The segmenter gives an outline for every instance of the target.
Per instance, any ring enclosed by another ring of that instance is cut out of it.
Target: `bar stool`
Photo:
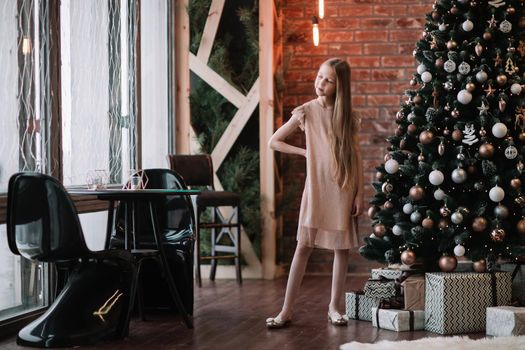
[[[226,191],[215,191],[213,181],[213,168],[211,156],[206,154],[194,155],[170,155],[168,157],[171,169],[181,175],[188,186],[205,186],[208,190],[196,196],[196,250],[196,276],[198,287],[202,287],[200,265],[202,260],[210,260],[210,281],[215,279],[217,264],[217,259],[234,259],[236,268],[236,277],[238,285],[242,284],[241,265],[240,257],[241,237],[240,224],[241,226],[240,194]],[[211,256],[201,256],[200,245],[200,229],[211,229]],[[233,207],[233,214],[226,219],[218,208],[225,206]],[[201,222],[201,215],[207,208],[211,208],[211,222]],[[223,239],[227,236],[233,245],[225,245]]]

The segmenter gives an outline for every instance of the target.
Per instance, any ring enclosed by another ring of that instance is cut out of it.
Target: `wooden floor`
[[[237,349],[338,349],[339,345],[352,341],[373,343],[379,340],[411,340],[426,337],[435,337],[440,335],[423,331],[398,333],[374,328],[370,322],[350,320],[348,327],[336,327],[328,324],[326,316],[330,293],[330,277],[310,276],[304,279],[300,297],[297,302],[293,322],[289,328],[277,330],[266,330],[264,321],[267,317],[276,315],[283,300],[286,279],[272,281],[258,280],[245,280],[241,288],[233,281],[219,280],[214,283],[203,281],[203,287],[195,289],[194,329],[190,330],[183,325],[180,317],[162,313],[149,314],[146,323],[134,318],[130,327],[130,334],[127,339],[102,343],[94,347],[82,347],[82,349],[211,349]],[[0,341],[0,349],[24,349],[17,346],[13,338]],[[364,278],[348,278],[347,289],[351,290],[363,285]],[[469,335],[473,338],[485,337],[483,333]]]

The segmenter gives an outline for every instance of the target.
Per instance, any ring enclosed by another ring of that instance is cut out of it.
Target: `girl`
[[[351,75],[350,67],[347,62],[337,58],[331,58],[320,66],[314,85],[317,98],[294,109],[288,122],[278,129],[269,141],[269,147],[275,151],[306,156],[307,174],[300,210],[297,238],[297,245],[291,266],[282,310],[277,316],[266,320],[266,327],[271,328],[282,328],[290,324],[292,317],[292,309],[300,288],[308,260],[314,247],[334,250],[333,276],[330,302],[328,308],[328,321],[335,325],[347,325],[347,320],[342,315],[339,308],[345,282],[350,248],[357,246],[357,216],[361,214],[363,207],[363,188],[362,165],[358,140],[358,132],[359,120],[352,114],[350,85]],[[306,149],[299,148],[285,142],[286,137],[298,127],[306,134]]]

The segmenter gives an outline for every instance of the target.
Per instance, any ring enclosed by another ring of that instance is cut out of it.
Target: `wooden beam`
[[[215,39],[216,34],[218,29],[224,6],[225,0],[212,0],[208,14],[208,17],[202,34],[201,39],[197,53],[197,58],[206,65],[208,62]]]
[[[189,68],[198,76],[219,93],[237,108],[239,108],[245,103],[246,97],[227,81],[191,53],[189,53]]]
[[[217,143],[211,155],[215,169],[218,169],[224,160],[226,156],[235,142],[249,119],[253,113],[259,102],[259,77],[254,84],[246,97],[246,102],[240,107]]]
[[[268,147],[268,142],[274,131],[274,89],[273,85],[274,79],[273,63],[274,59],[273,43],[274,21],[274,6],[267,6],[260,4],[259,11],[259,92],[260,96],[259,113],[259,128],[260,178],[260,196],[261,216],[263,221],[262,228],[263,228],[261,245],[262,259],[262,268],[263,278],[267,279],[271,279],[275,278],[276,272],[276,232],[275,209],[274,153]]]
[[[189,58],[189,18],[187,10],[189,0],[176,0],[175,7],[175,24],[176,28],[175,49],[175,60],[176,90],[175,113],[175,128],[174,132],[175,138],[175,152],[181,154],[186,154],[190,152],[190,132],[191,128],[190,119],[191,114],[189,101],[190,89]]]

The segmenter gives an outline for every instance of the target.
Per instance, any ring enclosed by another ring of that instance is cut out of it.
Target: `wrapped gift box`
[[[377,269],[372,269],[371,272],[371,278],[374,279],[379,279],[383,277],[387,279],[394,280],[402,276],[403,271],[399,269],[381,268]]]
[[[409,277],[402,283],[404,298],[404,310],[424,310],[425,306],[425,276],[412,276],[414,277]]]
[[[406,310],[386,309],[382,309],[374,307],[372,310],[372,322],[374,327],[391,330],[399,332],[406,331],[421,330],[425,328],[425,314],[423,310]]]
[[[372,307],[378,307],[381,299],[367,297],[363,291],[347,292],[345,296],[346,311],[346,315],[351,319],[371,321],[372,317]]]
[[[525,335],[525,307],[499,306],[501,307],[488,307],[486,310],[486,334],[493,336],[514,336]]]
[[[486,318],[486,307],[509,304],[511,298],[511,273],[498,272],[493,274],[489,273],[427,273],[425,289],[425,330],[442,334],[456,334],[472,332],[481,332],[485,330]]]
[[[380,298],[378,299],[389,298],[395,296],[399,294],[399,287],[395,281],[384,279],[375,280],[371,279],[366,282],[364,288],[364,292],[367,297],[374,298]]]

